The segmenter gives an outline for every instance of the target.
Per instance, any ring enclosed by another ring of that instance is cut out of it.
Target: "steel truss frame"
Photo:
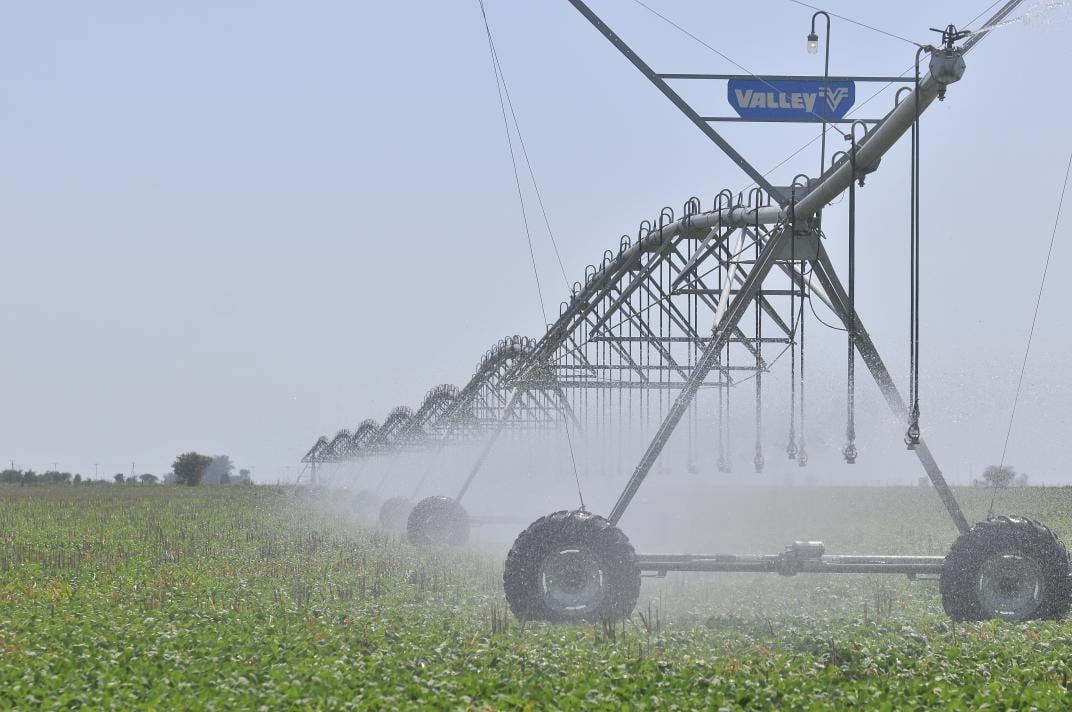
[[[393,409],[381,424],[371,419],[364,420],[354,431],[340,430],[332,439],[321,436],[301,460],[311,468],[312,482],[316,482],[317,468],[325,464],[347,462],[369,457],[430,449],[437,450],[449,444],[488,436],[508,429],[525,430],[557,427],[569,413],[561,392],[548,392],[545,388],[520,393],[512,383],[512,375],[528,358],[535,345],[531,339],[519,336],[503,338],[485,353],[467,384],[460,390],[448,383],[429,389],[416,412],[403,405]]]
[[[764,281],[781,258],[795,286],[805,287],[806,276],[795,260],[784,263],[785,250],[793,251],[801,223],[810,231],[820,223],[822,207],[867,173],[875,170],[882,155],[907,131],[944,88],[929,74],[916,84],[908,101],[901,102],[857,143],[854,136],[853,156],[845,155],[814,182],[809,181],[801,198],[775,188],[713,129],[710,124],[673,91],[632,49],[580,0],[568,0],[600,33],[771,197],[778,206],[748,208],[723,206],[701,217],[689,215],[671,226],[671,232],[681,233],[702,227],[754,224],[758,234],[761,225],[775,225],[738,291],[718,305],[711,339],[706,344],[609,515],[610,523],[617,525],[709,375],[720,368],[723,350],[734,336],[749,306],[755,301],[758,314]],[[864,557],[826,556],[821,546],[808,546],[798,542],[781,554],[762,556],[639,555],[640,569],[662,575],[669,571],[771,571],[787,574],[809,571],[857,573],[882,572],[916,574],[941,572],[945,557]],[[851,303],[821,242],[817,242],[811,270],[827,295],[825,300],[852,335],[857,353],[867,366],[895,416],[907,425],[908,413],[900,393]],[[928,447],[921,440],[914,450],[957,529],[964,534],[970,527]],[[985,25],[999,22],[1017,6],[1020,0],[1009,0]],[[966,52],[985,35],[985,31],[972,37],[962,51]],[[660,224],[659,239],[663,240],[666,227]],[[757,358],[757,379],[761,361]]]
[[[605,431],[608,423],[660,423],[608,517],[616,526],[677,428],[687,416],[690,438],[696,429],[695,398],[702,389],[718,391],[721,440],[723,403],[728,412],[731,391],[747,379],[755,380],[757,424],[755,467],[762,468],[761,413],[762,379],[780,348],[794,349],[802,338],[800,316],[785,303],[815,297],[824,302],[848,330],[852,324],[856,352],[873,377],[896,418],[906,424],[908,415],[904,400],[848,296],[819,238],[822,208],[877,167],[881,158],[944,90],[929,74],[855,145],[855,161],[842,153],[817,179],[799,176],[791,187],[777,188],[752,166],[664,81],[677,75],[658,75],[580,0],[568,1],[759,186],[746,196],[723,190],[706,212],[696,197],[686,202],[678,219],[669,207],[640,226],[635,240],[623,235],[617,252],[607,250],[600,265],[590,265],[542,338],[535,342],[513,337],[488,352],[465,389],[432,393],[391,437],[380,437],[375,422],[367,421],[352,434],[342,430],[332,441],[322,437],[303,460],[310,463],[331,462],[392,449],[397,451],[484,435],[487,439],[456,499],[464,498],[498,437],[509,429],[569,425],[587,433]],[[670,571],[846,572],[928,574],[940,571],[944,557],[832,556],[800,541],[779,554],[760,556],[648,554],[638,556],[641,569],[660,575]],[[970,528],[929,447],[922,441],[913,449],[958,531]],[[1009,0],[986,24],[1000,22],[1020,1]],[[986,34],[974,34],[962,48],[965,53]],[[699,323],[713,323],[712,332],[702,333]],[[788,282],[772,285],[774,271]]]

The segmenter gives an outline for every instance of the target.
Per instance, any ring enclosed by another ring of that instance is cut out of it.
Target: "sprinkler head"
[[[761,453],[757,452],[754,458],[754,463],[755,471],[757,474],[762,472],[764,468],[765,462],[763,455]]]
[[[797,446],[795,442],[791,440],[787,446],[786,450],[787,458],[791,460],[796,459],[798,454],[798,450]]]
[[[913,421],[907,429],[904,441],[908,449],[913,449],[919,444],[921,432],[917,421]]]
[[[854,442],[850,441],[843,450],[843,455],[847,464],[854,464],[858,455],[858,450]]]
[[[805,449],[802,444],[799,453],[797,457],[798,467],[805,467],[808,462],[808,455]]]
[[[929,48],[931,55],[929,70],[932,77],[938,85],[938,101],[944,101],[947,86],[960,80],[965,70],[965,64],[961,48],[957,47],[955,43],[971,35],[971,31],[963,30],[958,31],[953,25],[948,25],[946,29],[930,28],[942,35],[942,46],[938,48]]]

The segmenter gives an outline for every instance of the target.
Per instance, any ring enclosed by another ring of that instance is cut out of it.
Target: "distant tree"
[[[74,476],[73,480],[73,484],[77,485],[81,484],[82,480],[81,474],[77,473]]]
[[[997,488],[1006,488],[1013,482],[1017,474],[1013,466],[1009,465],[1004,465],[998,466],[990,465],[984,471],[980,483],[983,486]]]
[[[227,485],[231,484],[231,478],[228,472],[224,472],[220,475],[219,484],[223,485]]]
[[[22,477],[20,483],[23,486],[28,485],[32,485],[36,484],[37,478],[36,473],[32,470],[27,470],[22,473]]]
[[[72,476],[69,472],[62,472],[54,470],[50,470],[43,473],[38,476],[38,483],[42,484],[57,485],[65,485],[69,484]]]
[[[20,483],[22,479],[22,473],[20,470],[12,469],[6,469],[0,472],[0,482],[7,484],[13,484]]]
[[[116,473],[113,478],[116,484],[123,484],[125,480],[125,476],[121,473]]]
[[[1029,476],[1025,473],[1019,473],[1016,477],[1013,483],[1013,486],[1018,487],[1025,487],[1029,486]]]
[[[231,473],[234,469],[234,465],[228,455],[220,455],[211,458],[211,462],[204,474],[203,481],[204,484],[225,484],[229,483]]]
[[[157,484],[159,480],[157,476],[149,473],[141,474],[139,478],[142,484],[146,485],[150,485]]]
[[[191,451],[178,456],[172,465],[176,482],[183,485],[195,486],[201,483],[206,471],[213,462],[213,458]]]
[[[252,484],[251,471],[250,469],[240,469],[239,471],[238,484]]]

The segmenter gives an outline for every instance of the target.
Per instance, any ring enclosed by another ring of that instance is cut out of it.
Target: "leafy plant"
[[[952,625],[944,616],[934,583],[875,576],[674,575],[645,582],[637,611],[631,618],[581,626],[522,624],[509,617],[501,592],[502,541],[467,549],[415,550],[402,539],[356,523],[347,498],[331,491],[312,498],[272,487],[8,487],[0,494],[0,708],[243,709],[923,709],[1068,709],[1069,703],[1067,652],[1072,644],[1072,628],[1062,623]],[[762,511],[763,526],[748,534],[765,551],[788,534],[817,533],[836,551],[943,553],[954,535],[931,491],[912,487],[739,492],[718,514],[727,521],[710,536],[724,539],[748,517]],[[1001,509],[1043,518],[1065,537],[1072,532],[1072,490],[1016,487],[1000,494]],[[701,545],[717,504],[700,499],[681,510],[680,522]],[[967,511],[985,514],[992,492],[971,488],[958,492]]]

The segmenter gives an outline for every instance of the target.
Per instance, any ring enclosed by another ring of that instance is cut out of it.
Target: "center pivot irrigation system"
[[[686,201],[679,217],[668,207],[589,268],[540,340],[512,338],[489,351],[464,389],[434,388],[415,412],[396,408],[381,427],[368,420],[354,432],[342,431],[333,439],[321,438],[305,457],[313,483],[324,465],[416,448],[440,449],[464,439],[482,444],[456,497],[426,497],[408,512],[408,535],[416,543],[464,543],[473,521],[460,504],[502,433],[557,428],[568,437],[575,475],[574,438],[599,441],[604,463],[621,454],[644,426],[659,424],[608,517],[594,515],[583,505],[539,518],[517,537],[504,564],[504,590],[511,609],[520,619],[561,621],[630,616],[638,600],[642,572],[662,576],[669,572],[880,573],[939,576],[944,609],[955,620],[1061,618],[1069,611],[1072,588],[1067,550],[1048,528],[1024,517],[998,516],[970,526],[920,433],[918,385],[919,301],[919,117],[965,73],[965,55],[1021,2],[1007,1],[977,32],[943,29],[939,46],[919,46],[912,77],[803,77],[656,73],[581,0],[568,2],[750,177],[756,187],[746,194],[722,190],[707,210],[696,197]],[[697,437],[697,394],[718,398],[717,462],[720,472],[731,468],[729,421],[731,399],[740,407],[741,389],[752,395],[756,426],[752,463],[758,473],[765,465],[762,435],[764,377],[777,362],[789,365],[788,458],[807,465],[805,390],[805,306],[816,299],[824,303],[843,324],[847,340],[847,423],[843,456],[850,465],[855,459],[855,364],[858,357],[874,379],[959,533],[947,556],[827,555],[821,542],[799,541],[769,555],[638,554],[618,524],[655,465],[676,453],[664,449],[675,434],[693,471],[698,449],[714,439]],[[903,135],[910,134],[912,147],[910,393],[906,404],[855,309],[855,213],[857,189]],[[723,120],[804,121],[823,124],[822,172],[816,179],[799,174],[789,186],[774,186],[712,127]],[[848,192],[848,273],[843,284],[823,244],[822,208]],[[882,119],[854,120],[844,118],[858,81],[904,82],[891,109]],[[673,82],[727,80],[727,95],[738,117],[703,117],[673,89]],[[407,516],[408,498],[387,501],[380,516],[385,525]],[[826,162],[825,137],[828,127],[844,137],[849,147]],[[427,471],[412,496],[426,484]]]

